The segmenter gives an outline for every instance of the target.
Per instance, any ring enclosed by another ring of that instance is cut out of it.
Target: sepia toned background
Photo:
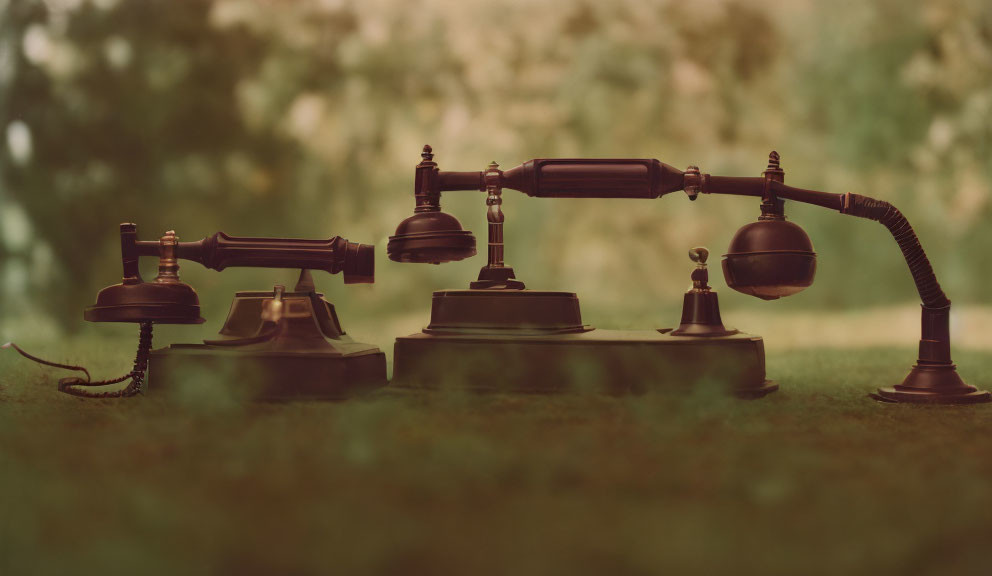
[[[898,205],[915,226],[956,309],[955,328],[961,346],[992,346],[980,329],[991,317],[992,245],[992,9],[984,0],[773,1],[412,1],[365,0],[253,1],[2,0],[0,28],[0,337],[47,341],[86,330],[80,313],[100,288],[119,279],[117,223],[135,221],[146,240],[174,228],[183,240],[196,240],[219,230],[235,235],[318,237],[337,235],[377,246],[377,284],[344,287],[339,278],[317,275],[352,334],[388,349],[392,337],[425,324],[431,290],[467,286],[484,257],[438,267],[394,264],[385,258],[385,242],[400,220],[410,214],[413,169],[423,144],[430,143],[443,170],[482,170],[491,159],[508,168],[535,157],[652,157],[681,168],[693,163],[716,175],[758,175],[771,149],[781,152],[788,184],[876,196]],[[734,231],[759,213],[755,200],[707,196],[692,204],[681,193],[653,201],[531,199],[512,191],[505,195],[507,260],[530,288],[575,290],[580,296],[586,321],[600,327],[660,327],[675,324],[689,269],[686,249],[702,244],[721,255]],[[852,337],[911,347],[916,319],[914,287],[898,250],[883,227],[813,207],[789,206],[786,214],[808,231],[820,256],[815,286],[792,299],[767,304],[730,292],[715,273],[727,322],[786,345],[851,342]],[[165,334],[195,341],[220,327],[233,291],[293,282],[294,272],[257,270],[207,271],[190,262],[181,275],[200,292],[208,325]],[[446,193],[442,204],[484,241],[485,225],[482,194]],[[798,341],[794,320],[820,327],[821,335]],[[908,330],[878,330],[880,320]],[[131,327],[95,327],[112,333]],[[848,328],[861,317],[864,330]]]
[[[427,324],[431,290],[466,287],[483,263],[482,256],[441,266],[390,263],[384,254],[387,238],[412,209],[413,170],[427,142],[444,170],[482,170],[493,159],[506,169],[538,156],[647,157],[723,175],[759,175],[771,150],[781,152],[787,184],[870,195],[895,203],[913,223],[954,306],[954,356],[967,383],[992,390],[992,5],[986,0],[424,0],[0,0],[0,342],[14,340],[39,356],[88,366],[95,380],[121,375],[134,359],[136,326],[85,323],[81,313],[102,287],[120,281],[119,222],[134,221],[146,241],[174,228],[184,241],[214,234],[344,238],[377,245],[377,283],[344,286],[341,278],[315,273],[350,335],[392,352],[392,340]],[[243,403],[209,380],[176,401],[151,394],[123,400],[82,400],[57,392],[59,372],[0,349],[0,573],[5,574],[656,574],[988,574],[992,468],[989,406],[904,406],[870,402],[867,392],[902,381],[915,357],[920,315],[913,284],[895,242],[879,224],[790,203],[786,214],[807,229],[820,256],[816,283],[800,295],[769,303],[731,292],[714,270],[725,324],[765,337],[767,373],[782,389],[757,402],[701,391],[633,396],[419,393],[390,387],[345,402]],[[509,190],[504,196],[507,260],[530,288],[577,291],[585,322],[606,329],[674,326],[691,268],[686,249],[705,244],[717,262],[735,231],[759,215],[755,199],[670,195],[656,201],[532,199]],[[197,341],[218,331],[235,291],[295,282],[295,271],[232,269],[219,273],[184,262],[180,276],[200,292],[206,325],[155,327],[155,345]],[[484,242],[486,213],[480,192],[445,193],[442,204]]]

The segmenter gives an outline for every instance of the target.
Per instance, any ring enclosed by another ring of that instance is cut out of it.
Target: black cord
[[[120,377],[108,380],[91,381],[89,371],[81,366],[58,363],[42,359],[28,353],[12,342],[5,344],[0,348],[12,348],[26,358],[40,364],[84,373],[86,378],[76,377],[68,377],[60,379],[58,385],[58,390],[69,395],[88,398],[119,398],[133,396],[142,392],[148,363],[148,359],[152,344],[152,322],[141,322],[139,332],[139,343],[133,367],[130,372]],[[92,391],[85,388],[105,386],[123,382],[130,379],[127,386],[121,389],[109,391]]]

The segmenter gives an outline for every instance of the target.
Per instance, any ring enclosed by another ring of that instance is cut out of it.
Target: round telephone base
[[[511,335],[576,333],[592,330],[582,322],[578,298],[571,292],[510,289],[502,290],[469,289],[436,291],[433,295],[430,324],[424,330],[424,334],[442,334]]]

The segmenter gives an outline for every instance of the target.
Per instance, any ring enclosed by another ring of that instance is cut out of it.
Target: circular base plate
[[[924,404],[971,404],[989,402],[992,398],[989,392],[979,390],[963,382],[953,364],[935,364],[917,363],[903,382],[895,387],[878,389],[877,398],[889,402]]]
[[[992,401],[992,395],[988,391],[978,390],[964,394],[947,394],[928,392],[899,390],[895,388],[881,388],[872,397],[885,402],[895,403],[938,404],[950,405],[955,404],[974,404]]]
[[[779,386],[774,382],[766,379],[760,387],[754,388],[737,389],[732,392],[734,395],[740,398],[761,398],[769,394],[778,390]]]
[[[722,326],[718,326],[695,324],[682,325],[678,328],[669,332],[674,336],[701,337],[713,337],[734,335],[740,332],[735,329],[727,329]]]
[[[435,292],[432,299],[431,322],[423,333],[430,334],[528,335],[544,334],[558,334],[584,332],[592,329],[582,324],[578,298],[571,292],[526,290],[512,290],[447,290]]]

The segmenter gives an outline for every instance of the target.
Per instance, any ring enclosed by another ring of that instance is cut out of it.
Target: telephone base
[[[278,401],[299,400],[339,400],[387,385],[385,354],[370,344],[369,349],[345,355],[327,353],[250,351],[221,348],[205,344],[174,344],[150,353],[146,393],[187,396],[194,398],[205,393],[211,387],[210,396],[215,391],[238,399]]]
[[[420,388],[452,388],[509,392],[539,393],[594,391],[612,394],[643,393],[657,391],[694,391],[709,387],[740,396],[760,397],[776,390],[778,386],[765,379],[764,347],[762,338],[737,332],[704,336],[675,336],[670,329],[633,331],[601,330],[582,323],[578,297],[573,292],[524,290],[441,290],[433,294],[430,324],[420,333],[397,339],[394,348],[393,385]]]
[[[590,392],[616,395],[654,393],[693,393],[710,389],[742,397],[762,397],[778,389],[778,385],[766,379],[763,341],[760,337],[741,333],[726,336],[700,337],[672,336],[669,331],[646,330],[640,331],[590,329],[586,331],[552,335],[514,336],[486,333],[433,334],[419,333],[397,339],[395,343],[393,385],[412,388],[453,389],[522,393]]]

